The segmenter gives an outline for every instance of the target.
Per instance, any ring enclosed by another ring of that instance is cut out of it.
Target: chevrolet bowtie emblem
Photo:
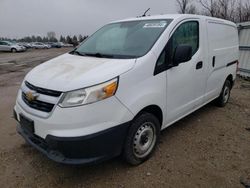
[[[37,98],[39,94],[33,91],[29,91],[25,93],[26,97],[29,102],[31,102],[35,100],[37,99],[35,98]]]

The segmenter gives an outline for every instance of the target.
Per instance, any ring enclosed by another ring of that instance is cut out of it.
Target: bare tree
[[[239,22],[250,21],[250,3],[249,1],[241,0],[229,0],[226,2],[222,2],[224,0],[219,0],[219,1],[223,3],[221,3],[222,10],[220,14],[218,17],[230,20],[235,22]],[[227,3],[228,5],[225,4]]]
[[[56,33],[53,31],[49,31],[51,32],[47,32],[47,37],[50,39],[56,38]]]
[[[220,18],[226,19],[234,21],[236,20],[236,6],[235,6],[237,2],[237,0],[218,0],[218,3],[217,4],[219,8],[217,12],[217,15],[214,15]]]
[[[47,35],[49,42],[57,42],[58,41],[56,37],[56,33],[53,31],[49,31],[51,32],[47,32]]]
[[[178,7],[179,10],[178,11],[179,13],[184,14],[186,13],[188,5],[189,5],[190,1],[191,0],[176,0]]]
[[[238,3],[237,7],[238,17],[238,21],[241,22],[242,22],[242,1],[240,0]]]
[[[237,11],[237,0],[231,0],[230,3],[229,7],[230,5],[228,12],[228,16],[229,18],[227,19],[234,21],[236,21],[236,16],[234,15],[238,14]]]
[[[199,0],[199,1],[201,5],[205,10],[204,13],[207,15],[209,15],[213,17],[215,16],[218,8],[218,4],[217,1],[213,0]]]
[[[176,0],[178,9],[178,12],[182,14],[197,14],[198,12],[196,8],[197,7],[193,5],[193,0]]]
[[[218,11],[218,15],[217,16],[222,18],[227,19],[228,17],[229,1],[231,0],[227,1],[229,0],[218,0],[218,4],[220,8],[220,11]]]
[[[248,1],[246,2],[245,2],[243,7],[242,8],[242,14],[241,21],[250,21],[250,2]]]
[[[195,6],[198,5],[193,2],[196,0],[176,0],[178,8],[178,12],[181,13],[197,14],[201,14],[209,16],[216,17],[233,21],[233,22],[237,22],[250,21],[250,1],[248,0],[197,0],[197,2],[201,5],[200,7],[202,8],[196,8],[200,6]]]
[[[186,12],[188,14],[199,14],[199,12],[196,7],[195,5],[191,4],[190,4],[187,9]]]

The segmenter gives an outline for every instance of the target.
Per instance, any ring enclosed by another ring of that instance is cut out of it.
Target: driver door
[[[173,32],[165,48],[159,58],[157,63],[162,64],[163,60],[167,68],[167,82],[166,91],[167,103],[166,126],[176,121],[191,112],[194,108],[200,104],[203,99],[204,92],[204,87],[200,87],[205,81],[203,60],[202,51],[200,46],[201,36],[199,32],[200,30],[200,24],[199,20],[191,20],[180,23]],[[180,64],[177,66],[173,66],[173,59],[176,47],[180,45],[187,45],[192,47],[192,56],[191,60]]]

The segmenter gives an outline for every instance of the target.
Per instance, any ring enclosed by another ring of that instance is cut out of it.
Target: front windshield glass
[[[161,34],[169,24],[172,21],[164,19],[165,20],[145,20],[124,22],[109,24],[103,27],[86,40],[85,42],[78,47],[75,51],[78,55],[90,55],[99,57],[120,58],[133,58],[140,57],[146,54],[150,50]]]

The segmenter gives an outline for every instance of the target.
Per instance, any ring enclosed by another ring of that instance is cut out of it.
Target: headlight
[[[64,107],[71,107],[76,106],[83,105],[96,102],[101,100],[105,99],[114,95],[117,89],[118,85],[118,79],[116,78],[112,80],[104,83],[87,88],[68,92],[64,94],[62,98],[59,103],[59,106]]]

